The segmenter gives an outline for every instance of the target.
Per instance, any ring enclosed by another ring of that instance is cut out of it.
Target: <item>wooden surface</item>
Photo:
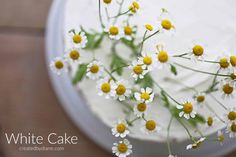
[[[47,72],[46,67],[48,63],[45,63],[44,48],[44,27],[49,7],[51,1],[47,0],[0,0],[0,122],[1,134],[0,157],[54,157],[78,156],[79,157],[107,157],[111,155],[103,150],[84,135],[70,120],[61,107],[55,95],[50,83]],[[63,145],[65,151],[42,151],[44,152],[30,151],[24,152],[18,150],[19,145],[7,144],[4,134],[6,131],[7,133],[14,132],[21,132],[26,133],[30,132],[39,135],[47,136],[50,132],[54,132],[61,134],[65,132],[71,135],[75,135],[79,137],[79,141],[78,145]],[[235,157],[236,153],[233,153],[226,157]]]

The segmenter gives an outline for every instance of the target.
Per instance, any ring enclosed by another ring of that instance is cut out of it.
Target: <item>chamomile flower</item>
[[[150,24],[146,24],[145,26],[146,30],[150,31],[150,32],[154,30],[154,27]]]
[[[236,70],[232,68],[229,73],[231,81],[234,81],[235,84],[236,78]]]
[[[109,24],[105,26],[104,31],[105,32],[109,34],[110,39],[119,40],[121,37],[121,31],[119,27],[120,26]]]
[[[111,4],[112,2],[112,0],[103,0],[103,2],[107,5]]]
[[[138,117],[142,117],[147,115],[147,111],[149,106],[145,103],[141,103],[143,102],[139,103],[136,105],[135,104],[133,111],[134,109],[134,115],[136,115]]]
[[[108,78],[101,79],[97,81],[97,85],[98,93],[99,96],[103,96],[104,95],[106,99],[110,98],[111,94],[111,87],[114,82],[110,78],[106,77]]]
[[[127,82],[129,81],[124,80],[120,80],[118,81],[111,86],[112,90],[111,92],[111,96],[115,99],[117,99],[121,101],[124,101],[126,97],[129,97],[131,93],[131,87],[129,83]]]
[[[203,142],[204,142],[206,138],[204,137],[201,138],[197,141],[192,144],[189,144],[186,148],[187,150],[192,149],[196,149],[200,147]]]
[[[127,139],[123,139],[125,140],[118,142],[120,143],[114,143],[112,148],[112,152],[118,157],[124,157],[129,156],[132,152],[132,146],[128,140]]]
[[[123,28],[122,37],[126,39],[127,40],[132,40],[133,36],[134,36],[136,31],[138,31],[135,29],[137,28],[129,25],[125,25]]]
[[[88,64],[87,68],[87,72],[86,76],[89,77],[89,78],[94,80],[99,78],[103,75],[104,71],[104,69],[101,62],[96,60],[94,60],[94,61],[89,64]]]
[[[236,68],[236,55],[231,55],[230,58],[230,63],[233,68]]]
[[[77,48],[71,48],[67,50],[65,56],[68,60],[74,63],[81,63],[81,55],[82,57],[80,50]]]
[[[148,87],[146,88],[147,89],[141,88],[140,92],[138,92],[134,93],[134,96],[137,101],[142,102],[147,104],[152,102],[154,98],[154,94],[152,89]]]
[[[181,105],[179,104],[176,106],[178,110],[179,109],[182,111],[179,113],[179,117],[183,117],[184,115],[184,118],[189,119],[191,116],[191,118],[195,118],[196,114],[196,112],[194,110],[194,106],[192,102],[188,100],[188,101],[183,102]]]
[[[212,127],[218,120],[218,118],[217,117],[213,115],[208,115],[210,116],[206,117],[206,126],[208,127]]]
[[[150,55],[145,52],[142,52],[141,55],[142,56],[138,58],[138,61],[140,65],[144,65],[142,66],[149,71],[153,70],[153,69],[156,65],[155,54]]]
[[[218,130],[217,135],[217,141],[219,141],[222,146],[225,139],[224,135],[221,130]]]
[[[222,97],[223,99],[228,98],[233,98],[233,94],[235,86],[234,88],[233,84],[229,83],[225,82],[227,83],[222,83],[222,88],[221,86],[222,93]]]
[[[165,47],[164,44],[160,43],[162,44],[158,44],[156,45],[157,51],[156,58],[158,65],[159,68],[162,68],[169,65],[170,63],[170,56],[168,52],[164,47]]]
[[[149,120],[141,122],[143,123],[143,128],[142,126],[141,130],[143,133],[148,135],[151,134],[158,132],[161,130],[161,127],[157,125],[156,121],[152,119]]]
[[[130,132],[128,129],[128,127],[125,121],[123,121],[119,120],[113,127],[112,129],[112,133],[115,137],[119,137],[123,138],[127,136]]]
[[[162,9],[162,11],[161,15],[158,20],[159,22],[160,27],[162,32],[170,32],[172,35],[173,31],[175,31],[175,27],[173,23],[173,21],[169,13],[166,9]]]
[[[226,82],[232,85],[233,86],[235,86],[236,84],[236,70],[235,70],[231,68],[231,69],[228,74],[229,74],[230,77],[228,78],[226,78]]]
[[[231,123],[236,122],[236,107],[232,107],[234,108],[229,108],[227,109],[227,113],[226,113],[223,115],[224,119],[226,122],[227,123]]]
[[[85,48],[85,47],[87,43],[88,42],[87,37],[84,32],[75,30],[71,31],[69,33],[72,44],[73,42],[74,47],[79,48]]]
[[[56,57],[55,59],[51,61],[49,67],[50,65],[51,70],[57,74],[58,75],[60,75],[62,72],[63,71],[67,72],[67,64],[65,60],[66,59],[64,59],[60,57]]]
[[[230,67],[230,59],[229,61],[228,57],[221,57],[218,59],[220,70],[223,72],[228,72]]]
[[[229,137],[232,138],[236,137],[236,122],[232,122],[234,123],[229,124],[226,129],[226,133],[229,133]]]
[[[203,107],[203,106],[206,102],[206,94],[204,93],[199,93],[195,95],[194,98],[196,103],[199,107]]]
[[[140,9],[140,6],[138,2],[137,1],[133,1],[131,5],[130,4],[129,9],[134,15],[137,11],[138,10]]]
[[[196,61],[200,60],[204,60],[204,58],[206,55],[206,46],[203,44],[198,42],[194,42],[192,45],[191,49],[190,50],[190,55],[191,55],[193,60]]]
[[[132,69],[132,73],[131,74],[134,78],[136,80],[145,78],[144,77],[144,75],[148,73],[148,70],[145,69],[147,68],[143,65],[139,64],[139,62],[137,61],[133,61],[131,66],[128,67],[131,69]]]

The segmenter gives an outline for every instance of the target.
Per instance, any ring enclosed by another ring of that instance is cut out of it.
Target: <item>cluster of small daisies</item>
[[[129,122],[127,119],[122,119],[115,122],[111,130],[113,135],[118,138],[123,139],[112,146],[112,152],[119,157],[124,157],[129,156],[132,152],[132,146],[126,138],[130,133],[130,128],[136,120],[141,120],[140,129],[144,134],[152,134],[162,130],[155,119],[156,118],[147,119],[148,110],[155,97],[155,90],[149,87],[135,89],[133,84],[124,79],[115,77],[99,60],[93,58],[92,62],[86,63],[86,77],[96,81],[96,86],[99,96],[103,96],[107,99],[111,98],[120,102],[123,102],[135,100],[135,104],[132,111],[135,118]],[[141,50],[136,59],[122,68],[129,68],[133,82],[144,79],[147,74],[155,69],[170,69],[174,64],[173,59],[177,57],[179,58],[192,60],[195,62],[207,62],[218,65],[219,70],[216,74],[212,73],[208,73],[217,76],[219,75],[224,77],[224,79],[220,80],[220,87],[218,88],[222,93],[222,98],[233,98],[234,89],[236,88],[236,55],[219,57],[217,61],[209,61],[205,60],[206,56],[206,50],[204,45],[200,43],[194,43],[187,53],[171,56],[164,43],[156,44],[156,51],[150,53],[142,50],[144,42],[151,37],[159,33],[165,32],[172,33],[176,30],[166,9],[162,9],[162,13],[158,21],[157,27],[155,28],[150,24],[144,24],[145,32],[142,40],[138,46]],[[51,69],[57,74],[60,75],[62,71],[68,71],[69,64],[82,64],[83,51],[88,41],[85,31],[71,30],[69,33],[69,37],[72,47],[66,50],[64,57],[56,57],[50,64]],[[110,20],[104,25],[103,21],[100,21],[103,29],[102,33],[112,40],[112,42],[124,39],[128,41],[133,41],[136,37],[137,26],[133,25],[127,22],[121,27],[117,25],[115,21],[121,16],[125,15],[129,18],[137,13],[140,8],[138,1],[133,1],[125,12],[119,12],[115,18],[108,17],[115,20],[114,21]],[[208,97],[207,92],[199,92],[190,99],[183,100],[181,103],[168,95],[176,104],[176,109],[179,111],[177,117],[187,119],[185,120],[194,119],[197,115],[197,111],[198,107],[205,107],[208,105],[207,101]],[[229,108],[222,118],[214,112],[210,115],[206,117],[206,127],[212,127],[217,121],[221,121],[227,125],[226,132],[231,137],[236,137],[236,108]],[[191,139],[193,143],[187,146],[186,149],[199,148],[206,139],[207,138],[202,136],[199,140]],[[222,131],[218,131],[217,140],[222,144],[224,140],[224,135]],[[104,7],[109,7],[110,4],[114,3],[113,0],[103,0]],[[122,5],[125,0],[122,0],[117,4]],[[169,157],[174,157],[170,151],[169,153]]]

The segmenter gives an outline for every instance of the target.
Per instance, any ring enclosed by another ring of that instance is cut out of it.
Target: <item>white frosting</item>
[[[173,17],[177,30],[174,37],[163,35],[158,36],[145,43],[144,50],[148,52],[154,50],[154,45],[158,42],[165,42],[167,47],[173,52],[177,52],[180,54],[187,51],[190,47],[193,40],[198,40],[207,45],[208,50],[207,54],[209,58],[214,59],[222,53],[223,48],[236,53],[236,47],[234,44],[236,41],[236,22],[234,19],[236,16],[236,11],[233,7],[236,3],[234,0],[221,1],[209,0],[180,0],[176,1],[172,0],[149,0],[140,2],[141,9],[131,22],[139,25],[140,28],[139,33],[143,32],[142,26],[147,23],[157,24],[157,19],[160,14],[160,9],[164,7],[170,11]],[[68,30],[81,26],[88,29],[92,28],[99,30],[100,28],[98,17],[98,5],[96,0],[67,0],[65,15],[65,47],[68,48],[72,45],[68,40],[67,35]],[[125,117],[122,105],[114,100],[108,100],[103,97],[99,97],[97,94],[95,81],[85,80],[78,85],[88,103],[87,104],[96,115],[106,124],[111,127],[115,120]],[[160,141],[164,141],[166,137],[166,130],[168,122],[170,118],[170,114],[168,110],[160,104],[160,100],[156,99],[153,103],[148,117],[156,119],[158,123],[164,129],[157,135],[144,136],[140,131],[140,126],[138,123],[131,129],[132,137],[148,140]],[[170,75],[170,73],[159,70],[152,72],[153,78],[158,82],[172,95],[179,100],[183,98],[189,98],[195,93],[183,91],[183,86],[163,80],[163,78]],[[183,69],[178,69],[179,74],[178,77],[170,76],[173,78],[186,84],[197,88],[198,89],[204,89],[205,84],[209,84],[208,75],[201,75],[187,71],[180,71]],[[182,126],[175,120],[171,128],[171,132],[170,136],[178,140],[183,140],[189,138]],[[95,52],[96,58],[100,59],[108,68],[110,59],[108,57],[110,44],[106,41],[101,48]],[[216,67],[209,68],[209,64],[202,64],[192,65],[192,63],[181,60],[182,64],[207,71],[217,71]],[[220,128],[225,127],[219,121],[215,126],[210,129],[202,127],[201,131],[206,135],[213,133]],[[219,115],[222,115],[222,108],[211,99],[207,101]],[[119,47],[118,52],[124,57],[128,57],[129,50],[124,47]],[[206,108],[198,111],[203,115],[209,115],[210,113]],[[130,72],[127,68],[124,77],[131,81]],[[87,61],[91,59],[91,53],[87,52],[87,54],[83,59]],[[114,6],[108,8],[111,14],[116,12]],[[72,73],[76,71],[78,65],[72,65]],[[218,92],[214,95],[219,98],[221,93]],[[232,101],[226,101],[226,104],[233,104]],[[132,1],[126,1],[127,4]]]

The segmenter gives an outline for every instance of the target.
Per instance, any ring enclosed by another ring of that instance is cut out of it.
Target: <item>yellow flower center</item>
[[[230,112],[229,112],[227,116],[229,120],[234,121],[232,120],[236,120],[236,112],[232,111]]]
[[[140,94],[141,99],[148,100],[150,99],[150,97],[149,93],[148,93],[144,92],[146,93],[141,93],[141,96]]]
[[[141,103],[137,105],[137,110],[140,112],[144,112],[146,110],[147,106],[145,103]]]
[[[133,31],[132,27],[128,26],[126,26],[125,25],[124,30],[125,35],[130,35],[134,32]]]
[[[123,133],[125,132],[126,128],[126,126],[122,123],[121,123],[117,125],[116,128],[117,132],[122,134]]]
[[[236,133],[236,124],[234,123],[232,123],[231,127],[231,131],[235,133]]]
[[[223,142],[224,140],[225,139],[223,134],[220,134],[218,137],[218,141]]]
[[[123,95],[126,91],[126,87],[123,85],[122,84],[118,85],[118,87],[116,89],[117,96],[118,95]]]
[[[153,26],[149,24],[146,24],[145,26],[147,30],[152,31],[153,31]]]
[[[108,83],[104,83],[103,85],[102,83],[101,90],[105,93],[109,93],[111,89],[110,84]]]
[[[193,144],[192,147],[194,149],[196,149],[200,147],[201,146],[201,142],[199,140],[198,142]]]
[[[168,53],[165,51],[160,51],[158,54],[158,60],[162,63],[164,63],[168,61],[169,57]]]
[[[236,80],[236,76],[233,72],[232,74],[231,72],[230,77],[232,80]]]
[[[130,11],[134,13],[136,13],[136,9],[132,4],[129,8]]]
[[[172,28],[172,24],[170,20],[166,19],[165,19],[161,21],[161,25],[164,29],[169,30]]]
[[[152,63],[152,58],[149,56],[145,56],[143,59],[143,63],[147,65],[151,65]]]
[[[221,58],[219,62],[221,68],[228,68],[229,66],[229,62],[227,58]]]
[[[212,126],[213,124],[213,118],[212,117],[208,117],[207,122],[208,126]]]
[[[119,143],[117,147],[119,152],[122,153],[126,153],[128,150],[128,148],[126,144],[122,143],[120,143],[120,145]]]
[[[196,96],[198,97],[196,98],[198,103],[201,103],[205,101],[205,96],[201,95],[200,96]]]
[[[150,131],[151,131],[155,130],[156,126],[156,122],[153,120],[148,120],[146,123],[146,129]]]
[[[95,64],[90,67],[90,72],[93,73],[97,73],[99,70],[99,66]]]
[[[230,61],[231,65],[235,67],[236,65],[236,56],[230,56]]]
[[[116,35],[120,34],[119,33],[119,28],[115,26],[111,26],[109,30],[110,34],[115,36]]]
[[[234,89],[231,85],[230,87],[230,84],[225,84],[223,87],[223,91],[224,93],[229,95],[230,93],[231,95]]]
[[[109,4],[113,1],[111,0],[103,0],[104,3]]]
[[[200,45],[195,45],[192,50],[194,55],[198,56],[202,56],[204,52],[204,48]]]
[[[62,69],[64,67],[64,63],[61,61],[56,61],[54,64],[57,69]]]
[[[139,9],[140,7],[140,5],[136,2],[135,1],[131,4],[135,7],[133,8]]]
[[[188,114],[192,112],[193,110],[193,105],[190,103],[185,103],[183,106],[183,111]]]
[[[69,55],[71,59],[75,60],[79,59],[80,55],[80,53],[76,50],[72,50]]]
[[[81,43],[82,41],[82,37],[78,34],[76,35],[74,35],[73,38],[73,42],[77,44]]]
[[[139,65],[137,65],[133,67],[133,72],[138,75],[141,74],[142,74],[143,70],[143,68]]]

